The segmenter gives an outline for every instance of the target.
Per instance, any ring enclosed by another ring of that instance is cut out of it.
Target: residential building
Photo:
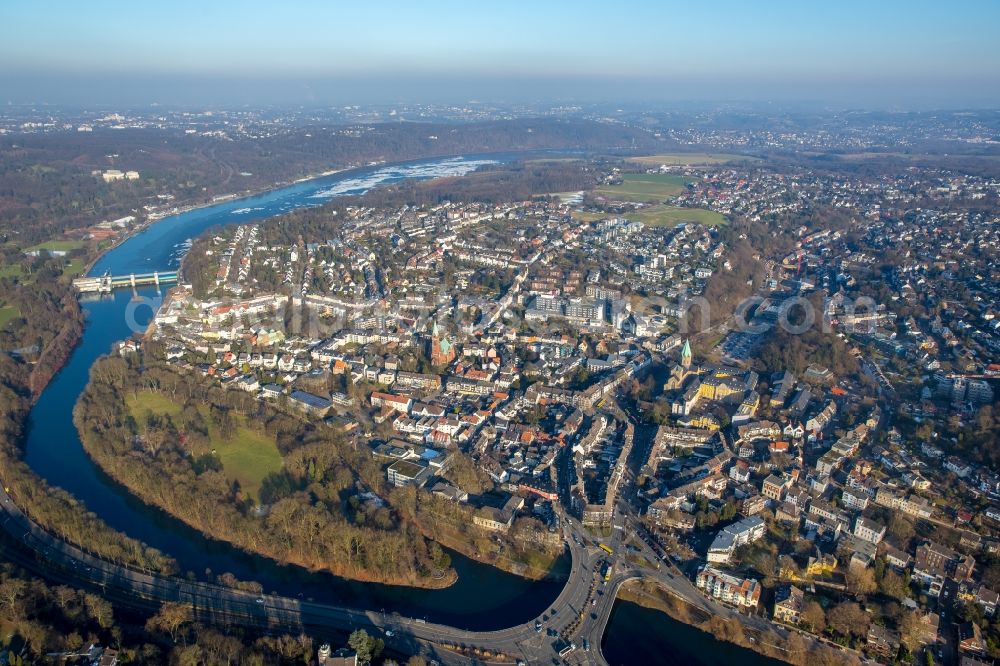
[[[725,563],[729,561],[735,549],[745,544],[754,542],[764,536],[766,529],[763,519],[758,516],[754,515],[743,519],[725,528],[718,533],[708,549],[707,560],[711,562]]]
[[[706,565],[699,572],[696,579],[697,587],[720,601],[740,607],[756,608],[759,602],[762,587],[756,579],[742,579]]]
[[[798,624],[804,605],[804,591],[793,585],[789,585],[780,587],[775,595],[775,601],[773,613],[774,620],[791,624]]]
[[[872,519],[867,518],[863,516],[859,516],[855,521],[853,534],[857,537],[873,544],[877,544],[881,542],[885,535],[887,527]]]

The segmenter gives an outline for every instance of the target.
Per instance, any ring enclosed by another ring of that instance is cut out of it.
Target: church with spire
[[[455,346],[447,337],[443,335],[436,321],[435,321],[432,328],[429,353],[431,365],[436,366],[442,366],[447,365],[455,359],[456,355]]]
[[[679,389],[685,384],[688,378],[694,375],[700,374],[698,368],[692,368],[693,359],[693,355],[689,339],[685,339],[683,345],[680,356],[680,362],[672,367],[670,375],[664,386],[664,391],[671,391]]]
[[[735,404],[749,400],[753,405],[754,411],[759,401],[756,391],[759,376],[754,371],[723,365],[694,365],[690,341],[686,339],[681,350],[679,362],[672,367],[670,375],[664,385],[664,391],[671,400],[671,412],[676,417],[688,417],[705,412],[699,408],[712,403]]]

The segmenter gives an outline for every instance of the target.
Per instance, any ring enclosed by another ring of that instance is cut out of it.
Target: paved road
[[[708,599],[668,560],[660,560],[650,546],[639,539],[626,543],[632,535],[645,533],[632,508],[620,497],[627,496],[633,482],[628,474],[613,513],[611,534],[603,539],[592,539],[576,519],[563,515],[564,539],[570,551],[571,569],[566,583],[556,600],[541,616],[526,623],[494,631],[470,631],[393,614],[311,602],[275,595],[264,595],[134,569],[95,557],[51,534],[28,519],[0,485],[0,524],[12,543],[4,547],[6,557],[50,579],[96,589],[118,605],[155,611],[164,602],[190,603],[198,619],[282,631],[334,628],[345,631],[362,628],[383,637],[388,646],[409,653],[419,653],[448,665],[496,662],[606,664],[599,647],[621,585],[633,580],[653,580],[673,594],[707,613],[741,620],[754,636],[788,634],[760,616],[745,616]],[[483,650],[502,657],[483,656]]]
[[[156,609],[164,602],[190,603],[199,619],[253,626],[276,630],[300,630],[304,628],[331,627],[347,631],[362,627],[382,634],[390,646],[410,652],[420,652],[446,664],[482,663],[484,659],[461,654],[448,647],[463,646],[483,649],[532,663],[551,660],[563,643],[563,638],[549,635],[545,628],[568,637],[569,628],[582,612],[591,591],[598,560],[596,546],[576,542],[568,533],[572,529],[567,522],[567,534],[572,563],[569,580],[551,607],[555,612],[538,619],[545,629],[538,631],[534,622],[490,632],[475,632],[427,622],[421,619],[304,601],[276,595],[264,595],[137,570],[95,557],[47,532],[27,518],[0,486],[0,524],[9,537],[10,544],[4,547],[5,556],[50,579],[97,589],[116,603],[146,610]]]

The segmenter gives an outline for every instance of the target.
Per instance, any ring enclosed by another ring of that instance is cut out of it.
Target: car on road
[[[535,632],[540,633],[542,629],[542,625],[540,621],[536,620],[535,625]]]

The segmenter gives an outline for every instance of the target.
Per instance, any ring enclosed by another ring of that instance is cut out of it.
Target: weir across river
[[[177,270],[167,270],[139,274],[133,273],[126,275],[112,275],[108,273],[98,277],[82,277],[73,280],[73,285],[80,293],[91,293],[96,292],[109,293],[115,288],[140,286],[145,285],[156,285],[176,283],[178,279]]]

